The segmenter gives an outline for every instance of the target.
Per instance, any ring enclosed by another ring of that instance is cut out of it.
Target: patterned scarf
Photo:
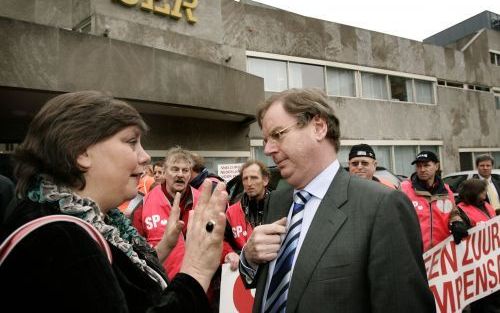
[[[134,249],[144,252],[145,258],[155,255],[155,252],[142,236],[139,235],[134,227],[130,225],[130,221],[117,209],[113,209],[106,215],[103,214],[95,202],[88,198],[83,198],[74,193],[70,188],[56,185],[46,176],[41,176],[39,184],[33,189],[28,192],[28,198],[32,201],[41,203],[48,202],[58,202],[60,213],[74,216],[83,220],[93,225],[104,237],[107,241],[125,253],[136,266],[146,273],[164,289],[168,286],[163,277],[148,265],[145,260],[141,259]]]

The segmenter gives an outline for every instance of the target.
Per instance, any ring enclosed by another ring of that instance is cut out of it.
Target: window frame
[[[407,103],[423,105],[438,105],[437,90],[437,78],[429,76],[402,72],[382,69],[357,65],[329,61],[282,55],[264,52],[246,50],[246,54],[247,58],[266,59],[287,62],[287,88],[289,88],[290,72],[289,63],[298,63],[321,66],[325,69],[323,70],[324,80],[323,78],[324,85],[323,89],[329,96],[336,97],[358,98],[367,100],[384,101],[399,103]],[[336,68],[342,70],[352,70],[354,73],[355,96],[341,96],[328,94],[327,68]],[[365,98],[362,94],[362,72],[385,75],[385,79],[387,99]],[[389,76],[402,77],[400,78],[412,79],[412,85],[413,101],[395,101],[390,98],[391,91],[390,88]],[[421,103],[416,101],[416,93],[415,80],[421,80],[431,83],[433,103]],[[264,90],[270,92],[276,92],[269,90]]]

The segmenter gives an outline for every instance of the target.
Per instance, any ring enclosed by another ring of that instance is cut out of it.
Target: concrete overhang
[[[143,113],[221,120],[248,123],[253,121],[257,103],[264,99],[263,79],[253,75],[214,63],[171,52],[88,34],[0,17],[0,99],[0,119],[31,118],[46,100],[59,93],[81,90],[103,90],[134,105]]]

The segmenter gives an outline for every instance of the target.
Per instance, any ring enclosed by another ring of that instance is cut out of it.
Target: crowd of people
[[[103,237],[110,252],[109,258],[95,239],[76,223],[57,220],[34,230],[21,240],[0,261],[0,283],[4,288],[4,307],[17,311],[40,310],[55,312],[217,312],[219,308],[220,266],[227,262],[233,271],[238,270],[247,288],[256,288],[254,312],[323,312],[332,309],[339,312],[435,312],[436,306],[428,284],[422,254],[452,235],[456,245],[469,235],[467,230],[500,214],[500,183],[492,179],[493,157],[484,154],[477,158],[478,177],[461,183],[457,202],[449,186],[441,179],[440,160],[433,151],[420,151],[414,159],[415,173],[399,187],[375,175],[377,160],[373,148],[366,144],[353,145],[346,160],[337,160],[340,143],[340,123],[323,93],[314,89],[291,89],[272,96],[259,106],[257,120],[263,132],[265,154],[271,157],[289,186],[275,192],[269,189],[270,173],[266,165],[258,160],[247,160],[240,169],[243,192],[235,203],[229,204],[224,180],[206,168],[202,156],[178,146],[170,148],[162,161],[153,163],[141,145],[141,138],[149,128],[131,105],[100,92],[88,91],[63,94],[48,101],[33,119],[25,139],[14,154],[17,185],[15,194],[12,183],[0,176],[2,222],[0,241],[9,240],[19,227],[48,216],[71,216],[86,222]],[[471,304],[471,313],[500,312],[500,293],[496,292]],[[29,295],[30,301],[18,301],[20,294]],[[339,164],[347,160],[348,171]]]

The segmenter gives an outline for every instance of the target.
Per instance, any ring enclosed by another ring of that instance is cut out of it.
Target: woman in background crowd
[[[494,217],[495,217],[495,211],[491,205],[486,201],[487,187],[487,181],[473,178],[465,181],[459,186],[459,197],[460,201],[457,205],[459,213],[467,227],[468,228],[474,227],[479,223],[484,222]],[[471,303],[470,308],[470,313],[500,313],[500,292],[497,292]]]
[[[21,199],[11,216],[0,229],[0,237],[2,241],[18,227],[41,216],[58,214],[71,215],[89,223],[102,234],[111,249],[112,265],[94,239],[77,223],[60,221],[51,223],[39,228],[20,241],[0,267],[0,281],[3,311],[29,312],[207,312],[209,308],[205,292],[215,271],[219,265],[225,221],[224,211],[227,197],[224,184],[219,184],[214,194],[210,194],[211,188],[206,188],[193,212],[189,225],[184,260],[180,272],[168,285],[161,264],[175,244],[183,224],[178,219],[179,194],[174,204],[177,214],[172,213],[165,234],[156,251],[152,249],[130,224],[128,220],[116,207],[124,201],[134,198],[138,181],[150,159],[141,146],[141,136],[148,128],[136,110],[129,105],[99,92],[86,91],[60,95],[47,102],[31,123],[25,139],[16,152],[17,165],[15,171],[18,180],[17,193]]]

